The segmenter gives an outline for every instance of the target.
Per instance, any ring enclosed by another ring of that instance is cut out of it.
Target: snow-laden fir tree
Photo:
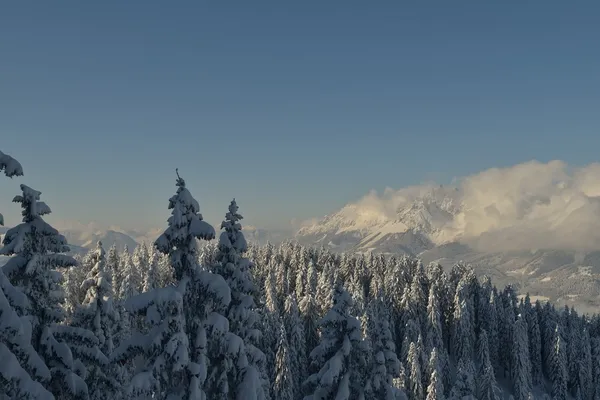
[[[437,285],[441,283],[434,282],[430,287],[428,302],[425,337],[425,353],[431,353],[435,347],[436,351],[436,357],[440,367],[439,373],[439,377],[445,388],[451,385],[448,353],[445,346],[445,342],[443,338],[442,326],[442,320],[443,314],[441,310],[438,294],[440,291]]]
[[[118,286],[122,279],[120,272],[120,268],[121,262],[119,254],[115,242],[109,249],[106,258],[106,272],[110,274],[113,285],[113,290],[115,298],[119,298],[117,296]]]
[[[552,395],[555,400],[567,400],[567,384],[568,376],[567,371],[566,350],[566,346],[560,332],[559,326],[557,325],[554,332],[554,336],[552,341],[553,345],[553,350],[549,357],[550,359],[550,375],[549,377],[552,384]]]
[[[423,387],[422,380],[421,350],[414,341],[410,343],[408,354],[407,363],[410,370],[409,383],[409,399],[414,400],[422,399],[425,395],[425,391]]]
[[[600,400],[600,337],[595,337],[591,339],[592,357],[592,382],[593,386],[592,391],[592,400]]]
[[[385,310],[382,296],[371,301],[368,308],[368,326],[367,333],[372,353],[371,364],[366,392],[366,398],[375,398],[385,400],[394,400],[398,395],[398,389],[394,388],[392,380],[400,375],[400,362],[397,357],[395,345],[392,336],[389,324],[389,315]]]
[[[140,276],[138,275],[138,271],[129,252],[127,245],[125,245],[125,249],[120,258],[120,270],[121,280],[119,284],[118,296],[120,300],[125,301],[139,294],[139,289]]]
[[[142,292],[147,292],[151,291],[156,288],[160,287],[160,273],[159,260],[160,258],[159,254],[153,245],[148,251],[149,255],[148,266],[143,277],[143,283]]]
[[[529,349],[531,368],[532,385],[535,386],[542,384],[543,380],[542,357],[542,349],[541,334],[538,317],[535,308],[531,307],[528,295],[525,303],[526,307],[526,316],[528,327]]]
[[[363,391],[365,386],[367,373],[367,349],[361,336],[361,330],[359,320],[349,313],[352,301],[347,291],[340,285],[336,285],[333,298],[333,306],[320,321],[320,343],[310,354],[312,375],[308,378],[306,383],[308,395],[305,400],[335,399],[344,400],[362,399],[364,395]]]
[[[308,293],[299,301],[299,307],[303,324],[305,345],[307,350],[307,355],[319,344],[319,334],[318,329],[319,321],[318,308],[314,294]]]
[[[12,286],[8,279],[0,269],[0,360],[0,394],[1,398],[36,400],[54,399],[53,395],[42,386],[41,382],[48,382],[51,377],[49,370],[31,344],[31,327],[28,317],[23,315],[28,311],[30,304],[26,296],[16,288]]]
[[[529,350],[528,327],[525,318],[520,314],[515,324],[513,339],[512,354],[513,362],[512,376],[514,395],[516,400],[527,400],[532,390],[531,373],[531,366],[529,354]]]
[[[136,289],[138,293],[144,292],[144,285],[149,268],[150,256],[149,250],[147,245],[144,241],[134,249],[132,257],[132,261],[135,272],[137,279],[137,285]]]
[[[273,395],[275,399],[282,400],[293,400],[295,391],[294,378],[290,356],[290,348],[284,325],[281,321],[280,326],[280,331],[275,361],[275,377],[273,383]]]
[[[442,379],[442,375],[441,368],[437,354],[437,348],[434,347],[431,352],[428,368],[430,372],[429,380],[429,384],[427,388],[427,395],[426,400],[444,400],[444,389]]]
[[[113,365],[107,366],[108,361],[105,357],[110,357],[114,349],[114,335],[118,328],[120,318],[118,312],[113,303],[113,294],[111,277],[106,268],[106,255],[101,242],[98,242],[96,249],[92,253],[91,259],[95,263],[81,287],[86,293],[83,303],[76,309],[71,322],[71,326],[89,330],[94,334],[97,339],[98,346],[103,355],[84,354],[85,358],[82,362],[87,365],[87,372],[85,379],[89,389],[90,399],[104,399],[108,396],[115,399],[120,394],[121,388],[118,380],[121,376],[121,372],[117,366]],[[77,349],[72,346],[72,351],[76,355]],[[87,350],[84,346],[82,353]],[[93,342],[92,338],[89,343]]]
[[[593,393],[593,380],[592,355],[590,337],[588,329],[585,327],[581,327],[578,329],[581,333],[578,348],[576,349],[577,357],[577,373],[576,386],[583,399],[591,398]]]
[[[238,207],[234,198],[230,204],[224,220],[220,226],[223,230],[219,238],[219,244],[215,272],[223,276],[231,290],[231,302],[226,314],[230,325],[230,331],[242,339],[246,350],[247,362],[237,362],[237,370],[233,371],[233,390],[239,396],[243,395],[247,398],[254,397],[261,398],[267,393],[269,385],[266,370],[266,363],[265,354],[256,346],[259,342],[261,334],[259,327],[258,314],[254,300],[257,290],[252,278],[251,272],[252,264],[244,255],[247,250],[247,243],[242,232],[240,221],[243,217],[238,212]],[[253,379],[260,376],[260,382],[254,382]],[[247,390],[256,390],[256,393],[248,393]]]
[[[458,363],[454,385],[451,390],[449,398],[453,400],[456,399],[474,399],[475,393],[475,373],[472,360],[468,358],[461,358]]]
[[[474,332],[474,310],[471,290],[471,286],[467,278],[459,280],[456,290],[456,294],[454,300],[454,314],[453,318],[454,326],[452,338],[452,355],[458,360],[462,358],[471,358],[473,354]]]
[[[297,394],[296,397],[302,392],[302,385],[308,376],[306,372],[307,356],[303,324],[299,311],[295,295],[286,297],[284,315],[284,321],[285,327],[288,337],[290,364],[292,375],[292,385],[293,393]]]
[[[61,304],[64,300],[64,293],[59,285],[63,275],[55,269],[76,266],[76,262],[72,257],[62,254],[69,251],[66,239],[55,229],[43,220],[42,216],[51,213],[50,208],[43,202],[39,201],[41,193],[25,185],[21,185],[22,194],[15,197],[13,201],[22,205],[23,222],[7,231],[3,241],[4,246],[0,251],[0,255],[13,256],[2,269],[13,285],[20,288],[27,298],[30,306],[28,319],[31,324],[31,344],[45,362],[51,373],[51,379],[46,387],[57,397],[63,399],[88,398],[88,388],[82,378],[75,373],[76,368],[71,351],[67,345],[58,341],[54,335],[58,330],[68,331],[68,327],[56,325],[65,319]]]
[[[496,380],[494,370],[490,360],[487,330],[482,330],[479,335],[478,354],[478,364],[479,368],[477,376],[477,398],[481,400],[498,400],[500,393]]]
[[[219,331],[227,331],[227,321],[212,309],[223,308],[229,301],[229,290],[223,278],[199,269],[196,239],[214,239],[214,229],[202,219],[198,203],[186,188],[185,181],[178,176],[176,194],[169,199],[169,208],[173,212],[168,221],[168,227],[155,243],[156,249],[169,256],[173,268],[176,285],[158,289],[134,297],[125,302],[128,310],[137,315],[144,315],[150,328],[147,334],[136,333],[115,351],[114,360],[121,361],[143,354],[143,364],[134,377],[128,389],[128,395],[132,398],[183,399],[203,400],[216,397],[205,392],[205,382],[208,372],[208,352],[211,344],[208,340],[207,329],[213,329],[211,322],[218,325]]]

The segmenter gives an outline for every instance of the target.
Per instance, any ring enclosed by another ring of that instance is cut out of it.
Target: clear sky
[[[600,154],[600,4],[596,1],[340,1],[60,1],[4,2],[0,10],[0,149],[21,160],[27,177],[16,181],[0,179],[0,206],[9,224],[18,220],[18,208],[8,203],[22,182],[42,191],[56,218],[116,224],[126,227],[165,226],[167,199],[175,192],[175,167],[179,168],[209,221],[217,225],[234,195],[248,223],[266,227],[285,226],[291,218],[303,219],[328,213],[374,189],[395,188],[431,180],[444,182],[494,166],[506,166],[533,159],[560,159],[577,166],[597,160]]]

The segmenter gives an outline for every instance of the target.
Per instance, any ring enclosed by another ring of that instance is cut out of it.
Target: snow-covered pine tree
[[[37,400],[54,399],[53,395],[42,386],[41,382],[48,382],[51,377],[50,372],[45,363],[39,356],[31,344],[31,326],[25,313],[29,310],[30,303],[25,295],[12,285],[0,269],[0,357],[1,361],[0,366],[0,397],[8,399],[18,399]]]
[[[85,379],[89,389],[90,399],[102,400],[109,396],[114,399],[120,394],[121,388],[118,379],[122,375],[116,366],[111,365],[107,367],[108,360],[104,356],[110,357],[114,348],[114,335],[118,328],[120,317],[113,303],[113,293],[110,273],[106,269],[106,256],[101,242],[98,242],[96,249],[92,253],[91,259],[95,263],[81,287],[86,293],[83,303],[76,309],[71,322],[71,326],[91,331],[97,339],[99,349],[103,354],[91,354],[85,346],[81,348],[83,363],[87,368]],[[78,352],[73,345],[72,350],[76,357]],[[94,343],[94,339],[87,339],[88,343]]]
[[[450,392],[449,398],[453,399],[474,399],[475,391],[475,373],[473,363],[471,359],[463,357],[459,361],[457,367],[455,383]]]
[[[319,336],[318,327],[319,323],[318,308],[314,295],[308,292],[299,302],[299,307],[303,323],[304,337],[307,353],[308,355],[311,350],[318,346],[319,340]]]
[[[22,205],[23,222],[7,231],[3,241],[4,247],[0,249],[0,255],[13,255],[2,269],[13,285],[20,288],[27,297],[30,305],[31,339],[32,346],[44,360],[51,373],[51,379],[46,387],[57,397],[63,399],[88,397],[88,389],[84,381],[76,373],[71,351],[67,345],[56,340],[54,335],[59,327],[57,323],[62,322],[64,315],[61,304],[64,300],[64,292],[60,289],[61,274],[55,268],[66,268],[75,266],[76,262],[72,257],[62,254],[69,251],[66,239],[55,229],[43,220],[42,216],[51,213],[50,208],[43,202],[39,201],[41,193],[25,185],[21,185],[22,194],[15,197],[13,201]],[[61,331],[67,328],[60,326]]]
[[[339,400],[350,400],[362,398],[366,379],[367,356],[366,347],[362,339],[360,324],[357,318],[350,315],[351,299],[347,291],[340,285],[336,285],[333,298],[333,306],[322,319],[320,323],[321,336],[319,345],[310,353],[312,374],[305,383],[309,394],[304,400],[314,400],[335,398]]]
[[[425,395],[425,391],[422,384],[421,348],[420,350],[415,342],[411,342],[409,348],[407,360],[407,364],[410,369],[409,380],[409,399],[413,400],[417,400],[422,399]]]
[[[567,373],[566,350],[564,341],[561,335],[559,326],[557,325],[554,332],[553,345],[553,351],[549,356],[550,360],[550,374],[549,378],[552,385],[552,395],[555,400],[567,400],[567,382],[568,378]]]
[[[461,279],[458,283],[454,300],[454,314],[453,319],[454,325],[452,342],[453,346],[451,348],[454,357],[458,360],[462,358],[471,359],[473,354],[474,332],[474,311],[472,295],[472,288],[468,279],[468,274],[465,274],[465,278]]]
[[[184,398],[198,400],[217,398],[205,392],[205,382],[208,372],[208,351],[213,343],[209,343],[207,330],[227,331],[227,320],[212,310],[222,308],[230,301],[229,290],[223,278],[199,269],[196,239],[212,239],[215,235],[214,229],[202,219],[198,203],[186,188],[185,181],[177,174],[177,193],[169,199],[169,208],[173,212],[168,221],[168,227],[155,243],[157,250],[169,256],[173,268],[176,285],[158,289],[131,298],[125,304],[129,311],[139,315],[144,315],[150,328],[148,334],[135,333],[130,340],[124,343],[115,351],[114,360],[122,361],[137,355],[144,355],[143,364],[133,379],[129,389],[129,395],[143,398],[172,399]],[[217,347],[221,348],[220,341]]]
[[[593,376],[591,343],[588,328],[584,326],[577,329],[580,333],[579,347],[576,349],[577,353],[577,362],[578,366],[577,371],[577,387],[583,399],[591,398],[593,393]]]
[[[306,373],[307,359],[306,348],[303,325],[295,295],[291,295],[286,298],[284,316],[285,329],[288,335],[289,352],[292,381],[292,392],[297,397],[302,393],[302,384],[308,377]]]
[[[485,330],[481,330],[479,335],[478,356],[478,360],[479,368],[477,380],[477,395],[479,400],[498,400],[500,395],[500,391],[496,381],[494,370],[490,359],[488,342],[487,331]]]
[[[234,198],[230,204],[224,220],[221,225],[223,231],[219,238],[219,250],[217,256],[217,265],[214,270],[225,279],[231,290],[231,301],[226,315],[229,320],[230,331],[242,339],[246,350],[247,365],[237,364],[238,369],[234,374],[232,390],[239,396],[243,395],[247,398],[259,398],[267,393],[269,385],[266,370],[266,362],[264,353],[257,347],[261,334],[258,323],[258,314],[254,300],[257,290],[251,276],[250,271],[253,265],[244,255],[247,250],[247,243],[242,232],[240,221],[243,217],[238,212],[238,207]],[[253,382],[252,379],[261,376],[261,382]],[[248,390],[255,390],[250,394]]]
[[[369,376],[366,397],[388,400],[393,400],[397,395],[397,390],[393,385],[393,379],[399,376],[400,372],[400,362],[397,357],[395,346],[389,326],[389,315],[385,310],[383,299],[380,297],[372,300],[368,308],[369,312],[367,316],[369,329],[367,331],[372,353],[371,362],[372,364],[369,370]]]
[[[132,257],[132,262],[135,273],[136,279],[136,291],[140,293],[144,292],[144,285],[149,268],[150,257],[149,250],[147,245],[144,241],[134,249]]]
[[[127,245],[125,245],[125,249],[120,258],[120,272],[121,280],[119,284],[118,296],[121,301],[126,301],[140,293],[138,290],[140,279],[136,266],[134,264]]]
[[[273,395],[275,399],[282,400],[293,400],[295,392],[294,391],[295,387],[290,355],[290,347],[283,322],[281,320],[280,325],[280,331],[275,362],[275,376],[273,384]]]
[[[428,368],[430,372],[429,380],[429,384],[427,388],[427,395],[426,400],[444,400],[444,389],[442,380],[442,376],[441,367],[437,355],[437,349],[434,347],[431,353],[430,359]]]
[[[434,282],[430,288],[428,302],[425,337],[426,342],[425,347],[425,353],[431,353],[435,347],[436,351],[436,357],[440,367],[439,376],[444,387],[449,387],[451,383],[450,374],[448,353],[445,346],[445,342],[443,338],[442,325],[441,319],[444,313],[440,308],[439,300],[437,294],[441,291],[436,286],[440,283]]]
[[[600,337],[595,337],[591,339],[592,355],[592,384],[593,382],[592,399],[595,400],[600,400]]]
[[[529,349],[529,353],[531,365],[531,369],[532,385],[535,386],[541,385],[543,381],[542,358],[542,347],[540,326],[536,310],[530,304],[528,300],[525,304],[526,312],[526,318],[528,327]]]
[[[420,328],[416,322],[412,320],[408,320],[404,328],[404,335],[400,355],[401,361],[405,363],[409,367],[408,356],[411,343],[416,343],[421,335]]]
[[[148,267],[143,276],[143,283],[142,292],[148,292],[156,288],[160,287],[160,271],[159,262],[160,256],[155,247],[151,246],[148,250],[149,257],[148,262]]]
[[[120,274],[120,267],[121,263],[119,254],[115,242],[109,249],[106,258],[106,272],[110,274],[111,280],[113,284],[113,291],[115,299],[119,298],[118,297],[118,287],[123,277]]]
[[[531,366],[529,352],[528,326],[524,316],[519,315],[514,326],[512,353],[512,378],[514,395],[516,400],[527,400],[532,390]]]

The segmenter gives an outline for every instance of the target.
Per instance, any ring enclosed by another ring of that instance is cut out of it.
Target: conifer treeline
[[[551,304],[518,297],[512,286],[499,290],[485,276],[480,282],[470,267],[460,264],[447,273],[438,265],[423,266],[417,259],[377,255],[343,254],[286,243],[279,246],[248,246],[242,233],[241,219],[235,199],[229,206],[217,242],[215,229],[203,221],[197,202],[178,175],[176,194],[170,198],[167,230],[151,245],[140,244],[133,252],[118,253],[114,246],[106,253],[100,242],[95,250],[78,260],[64,254],[68,249],[65,238],[42,219],[51,209],[40,200],[41,193],[24,185],[15,200],[23,207],[23,222],[6,233],[0,253],[12,256],[0,274],[0,398],[19,399],[282,399],[386,399],[500,399],[509,393],[517,400],[534,398],[575,399],[600,399],[600,318],[580,316],[572,309],[556,310]]]

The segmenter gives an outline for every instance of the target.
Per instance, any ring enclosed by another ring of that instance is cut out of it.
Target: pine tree
[[[442,381],[442,377],[441,368],[437,355],[437,349],[433,348],[429,361],[429,365],[428,368],[430,372],[429,384],[427,388],[427,395],[426,400],[444,400],[444,389]]]
[[[215,235],[214,229],[203,220],[198,203],[187,189],[184,180],[178,175],[176,183],[177,193],[169,199],[169,208],[172,212],[167,229],[155,242],[157,250],[168,256],[173,267],[175,285],[158,289],[130,298],[125,304],[129,311],[137,315],[144,315],[150,328],[147,334],[137,333],[115,351],[114,360],[121,361],[144,354],[144,362],[128,389],[129,396],[143,396],[167,399],[184,397],[203,400],[216,397],[206,391],[209,358],[220,358],[223,354],[223,337],[227,337],[228,321],[217,312],[230,302],[229,288],[222,277],[198,269],[197,239],[212,239]],[[231,352],[240,346],[229,339],[225,344]],[[216,348],[219,353],[207,354]],[[225,332],[221,336],[216,332]],[[210,333],[211,341],[207,341]]]
[[[552,384],[552,395],[555,400],[563,400],[567,399],[567,368],[565,344],[561,336],[558,325],[557,325],[554,332],[553,345],[553,351],[550,355],[550,380]]]
[[[41,193],[25,185],[21,185],[22,194],[15,197],[13,201],[21,204],[22,209],[23,222],[7,232],[3,241],[4,246],[0,251],[0,255],[14,255],[3,268],[12,284],[22,290],[30,303],[31,341],[34,349],[45,361],[52,374],[51,380],[46,387],[56,396],[63,399],[88,397],[88,389],[83,379],[75,373],[75,367],[71,351],[67,345],[56,340],[54,335],[59,327],[57,323],[63,322],[64,316],[61,304],[64,300],[64,294],[60,288],[61,274],[54,269],[76,266],[76,262],[72,257],[62,254],[69,251],[66,239],[41,218],[52,211],[44,202],[39,201]]]
[[[577,387],[582,397],[586,399],[592,397],[593,393],[593,379],[592,356],[591,343],[588,329],[585,326],[578,330],[582,331],[580,335],[579,346],[576,350],[577,352],[577,362],[578,366],[577,377]]]
[[[288,335],[289,352],[292,381],[292,393],[296,394],[296,398],[302,392],[302,384],[308,377],[306,373],[307,358],[305,340],[303,325],[299,312],[298,306],[296,302],[296,297],[293,295],[287,297],[285,304],[285,328]]]
[[[134,250],[132,258],[132,263],[134,268],[136,279],[136,291],[140,293],[144,292],[144,284],[146,275],[149,268],[150,256],[148,247],[145,242],[137,246]]]
[[[514,394],[516,400],[527,400],[532,390],[531,367],[529,352],[529,341],[527,333],[527,323],[524,317],[520,315],[515,323],[513,339],[512,354],[512,377]]]
[[[409,398],[412,400],[418,400],[423,398],[425,392],[422,384],[421,365],[421,349],[418,348],[415,342],[412,342],[409,347],[408,356],[407,362],[410,368],[409,388],[410,388],[409,392],[410,394]]]
[[[119,254],[115,243],[109,248],[108,253],[106,257],[106,272],[110,275],[111,281],[113,284],[113,290],[115,299],[118,299],[118,290],[119,284],[122,280],[121,272],[120,270],[121,262]]]
[[[591,339],[592,357],[592,381],[593,385],[592,392],[592,396],[593,400],[600,400],[600,337],[595,337]]]
[[[241,338],[244,343],[246,351],[247,362],[242,364],[238,363],[239,370],[234,373],[234,390],[238,395],[264,397],[269,385],[265,367],[266,360],[263,352],[256,346],[260,339],[261,333],[258,327],[258,316],[254,300],[257,290],[249,273],[253,265],[244,255],[247,250],[247,243],[242,232],[240,221],[243,217],[238,212],[238,208],[235,198],[230,204],[225,219],[220,226],[223,230],[219,238],[219,251],[217,257],[217,266],[215,271],[225,279],[231,290],[231,301],[227,314],[230,326],[230,331]],[[260,373],[261,379],[260,385],[250,380],[254,377],[258,377]],[[254,393],[244,392],[250,388],[256,388]]]
[[[321,337],[319,345],[310,353],[312,374],[308,379],[306,384],[309,395],[304,399],[311,400],[335,398],[341,400],[359,399],[363,394],[366,378],[367,357],[366,348],[361,336],[360,322],[355,317],[350,315],[351,299],[347,291],[339,285],[334,290],[333,306],[320,322]]]
[[[543,381],[542,356],[542,350],[541,333],[537,313],[534,308],[527,307],[527,315],[529,346],[529,354],[531,361],[531,368],[532,386],[539,386]]]
[[[440,368],[438,377],[441,381],[444,387],[449,387],[451,383],[450,375],[448,366],[449,362],[448,354],[444,344],[441,319],[442,315],[442,311],[440,310],[439,301],[437,295],[439,291],[437,287],[437,282],[431,285],[429,295],[427,313],[425,338],[426,342],[425,351],[431,354],[434,348],[436,349],[436,355]]]
[[[454,302],[454,330],[452,344],[453,355],[458,359],[466,358],[471,359],[473,352],[472,344],[474,343],[474,312],[471,289],[468,279],[460,279],[457,287]]]
[[[159,260],[160,256],[155,247],[152,247],[148,250],[149,254],[148,267],[143,277],[143,283],[142,292],[148,292],[156,288],[160,287],[160,275]]]
[[[305,343],[307,351],[308,352],[318,346],[319,341],[318,322],[319,321],[318,308],[316,301],[313,295],[308,293],[300,300],[299,307],[303,323]]]
[[[112,365],[107,369],[108,360],[104,358],[112,354],[114,347],[114,337],[120,318],[118,313],[113,304],[113,294],[110,274],[106,270],[106,258],[102,243],[98,242],[97,247],[90,258],[96,263],[83,283],[82,288],[86,293],[83,303],[75,312],[71,323],[73,327],[81,328],[92,332],[97,340],[97,345],[103,355],[97,354],[93,357],[86,353],[82,362],[88,365],[85,379],[89,389],[91,399],[105,399],[107,395],[113,397],[117,396],[121,389],[117,379],[120,375]],[[87,338],[89,334],[85,336],[88,343],[95,343],[94,339]],[[85,347],[80,353],[86,352]],[[74,356],[77,352],[73,348]]]
[[[290,356],[290,347],[287,339],[287,335],[283,323],[280,323],[280,331],[275,362],[275,377],[273,387],[273,394],[275,399],[288,400],[294,400],[294,380]]]
[[[479,337],[478,358],[479,368],[477,382],[477,394],[479,400],[499,400],[499,389],[496,380],[493,367],[490,359],[487,334],[487,330],[482,330]]]
[[[393,385],[393,379],[399,376],[400,372],[400,362],[397,357],[395,347],[389,325],[389,318],[387,314],[384,310],[384,305],[381,297],[377,299],[372,300],[368,309],[368,323],[369,329],[367,330],[368,338],[371,344],[372,355],[371,360],[372,365],[369,370],[369,376],[368,389],[366,394],[368,398],[393,399],[396,395],[396,391]]]
[[[125,245],[125,249],[120,258],[120,273],[121,279],[118,292],[120,300],[125,301],[139,294],[138,288],[140,280],[137,269],[134,264],[131,256],[129,253],[127,245]]]
[[[458,363],[455,382],[450,393],[450,398],[455,399],[463,399],[464,397],[471,398],[475,395],[475,380],[474,367],[471,359],[465,358],[461,358]]]
[[[13,287],[4,273],[0,269],[0,357],[2,361],[0,365],[0,385],[2,397],[16,399],[20,398],[27,399],[54,399],[53,395],[43,387],[42,383],[48,382],[51,377],[50,371],[31,344],[31,333],[30,324],[26,316],[19,316],[29,311],[30,304],[26,296],[18,289]]]

